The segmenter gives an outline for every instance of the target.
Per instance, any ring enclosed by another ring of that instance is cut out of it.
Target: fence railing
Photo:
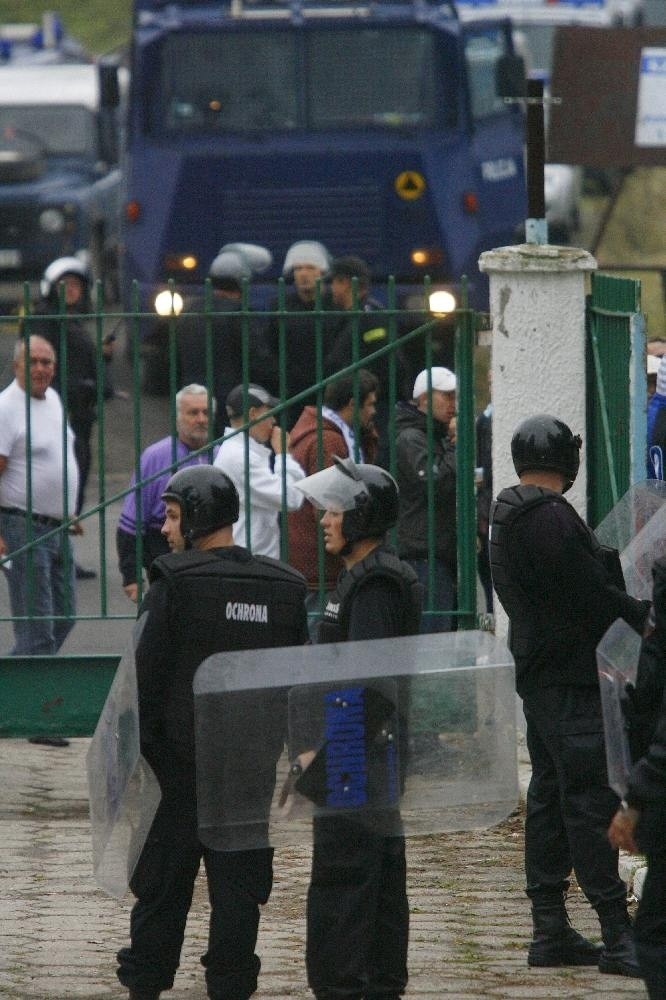
[[[25,553],[27,562],[27,619],[33,619],[36,576],[35,546],[71,530],[77,523],[96,518],[99,539],[98,600],[94,614],[73,614],[73,598],[61,616],[44,616],[56,620],[133,618],[136,610],[128,603],[126,614],[111,611],[108,588],[119,588],[120,580],[107,571],[108,555],[115,539],[109,537],[108,512],[132,493],[138,498],[135,560],[141,597],[145,513],[141,508],[141,489],[185,461],[176,455],[177,425],[175,394],[186,382],[199,381],[209,389],[208,437],[204,445],[187,455],[208,455],[222,440],[220,388],[226,384],[219,359],[225,360],[220,330],[225,324],[236,326],[240,351],[226,358],[229,370],[244,384],[268,382],[280,402],[271,412],[281,428],[284,446],[292,413],[306,403],[314,405],[320,417],[326,387],[345,375],[351,375],[357,399],[360,369],[380,366],[384,377],[380,389],[385,419],[382,463],[396,475],[395,403],[408,396],[417,370],[443,364],[454,367],[458,381],[456,464],[457,473],[456,516],[458,571],[457,603],[453,610],[435,606],[436,488],[433,458],[436,429],[431,409],[427,414],[428,459],[425,486],[427,500],[429,566],[426,593],[426,615],[445,614],[455,618],[459,627],[472,627],[476,621],[476,526],[474,484],[474,347],[479,317],[464,307],[447,317],[432,316],[426,309],[408,311],[397,307],[393,284],[386,289],[386,306],[365,312],[356,290],[353,310],[336,310],[318,288],[316,300],[309,314],[314,345],[314,370],[303,370],[290,342],[290,322],[303,319],[303,311],[290,308],[284,283],[280,281],[275,309],[260,312],[250,309],[247,285],[239,301],[223,308],[208,286],[202,300],[158,322],[152,314],[107,309],[101,286],[96,287],[93,307],[74,318],[85,328],[94,345],[95,376],[90,405],[97,417],[93,436],[97,461],[96,498],[77,512],[65,484],[63,522],[35,539],[30,533],[31,518],[27,517],[28,534],[24,545],[0,559],[0,567]],[[170,434],[173,444],[170,463],[142,480],[140,456],[146,444],[143,417],[151,364],[161,363],[166,377],[164,436]],[[48,324],[55,333],[58,362],[58,384],[65,410],[72,414],[74,386],[72,378],[80,358],[73,354],[69,335],[72,322],[61,293],[59,312],[50,315],[34,314],[27,291],[17,333],[25,340]],[[109,335],[116,333],[130,377],[131,429],[108,421],[104,405],[112,390],[109,383]],[[120,435],[127,442],[126,487],[109,490],[108,444]],[[30,373],[27,365],[26,388],[27,461],[26,508],[31,513],[34,492],[30,426]],[[327,346],[335,329],[348,339],[348,363],[333,370],[327,367]],[[280,550],[282,558],[289,560],[289,542],[286,527],[286,475],[283,471],[283,508],[280,523]],[[276,335],[277,352],[266,350],[265,332],[270,324]],[[318,566],[320,588],[323,592],[323,547],[320,539]],[[183,343],[200,347],[196,357],[184,358]],[[0,317],[0,331],[9,329],[18,319]],[[294,371],[306,385],[293,391]],[[361,439],[358,412],[355,416],[356,441]],[[234,432],[243,435],[251,424],[245,424]],[[317,446],[322,455],[320,419]],[[372,322],[374,335],[364,338]],[[251,509],[248,503],[249,537],[251,528]],[[192,370],[200,372],[200,379],[191,378]],[[246,474],[245,491],[249,499],[249,482]],[[68,445],[63,435],[63,456]]]
[[[645,478],[645,414],[647,389],[644,358],[646,322],[641,310],[641,282],[634,279],[595,273],[592,277],[592,288],[587,303],[587,436],[588,519],[593,526],[599,524],[633,482]]]

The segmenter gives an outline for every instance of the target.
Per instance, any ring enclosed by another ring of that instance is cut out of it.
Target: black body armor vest
[[[194,744],[192,683],[197,667],[209,656],[219,652],[303,644],[307,638],[304,605],[306,586],[303,576],[292,568],[267,557],[252,556],[245,549],[234,547],[229,549],[191,551],[159,557],[151,567],[150,580],[164,579],[168,587],[170,620],[165,638],[164,661],[168,676],[163,717],[163,732],[168,739],[192,749]]]
[[[421,586],[412,568],[384,547],[378,547],[342,575],[334,591],[329,595],[322,620],[319,625],[318,642],[342,642],[348,640],[349,619],[351,606],[355,592],[361,582],[365,583],[373,577],[383,577],[396,581],[401,588],[403,600],[403,614],[397,635],[410,635],[419,633],[422,598]]]
[[[612,582],[624,590],[624,583],[617,551],[600,545],[595,535],[560,493],[532,485],[519,485],[502,491],[491,507],[490,550],[490,562],[494,588],[510,620],[509,645],[516,660],[524,661],[545,639],[553,627],[546,604],[539,594],[525,588],[515,572],[512,556],[511,529],[520,516],[540,505],[556,503],[566,506],[580,533],[582,543],[595,558],[602,562]],[[518,677],[520,680],[520,668],[517,662]]]

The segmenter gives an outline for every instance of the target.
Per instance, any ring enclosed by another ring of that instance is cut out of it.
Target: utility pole
[[[544,177],[545,152],[544,95],[543,81],[539,79],[529,79],[527,83],[526,138],[527,162],[527,184],[528,216],[526,220],[525,233],[526,243],[543,245],[549,243],[545,206]]]

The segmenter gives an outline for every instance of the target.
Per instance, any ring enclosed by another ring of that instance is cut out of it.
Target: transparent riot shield
[[[608,629],[597,648],[597,663],[606,741],[606,754],[609,785],[622,798],[626,796],[628,775],[631,765],[631,759],[622,705],[628,683],[634,683],[641,642],[640,636],[622,619],[618,619]]]
[[[652,599],[652,567],[655,560],[666,556],[666,483],[648,479],[631,487],[594,532],[600,542],[618,550],[627,592],[640,599]],[[627,778],[631,760],[622,705],[627,685],[635,683],[641,639],[627,623],[619,618],[607,631],[597,647],[597,664],[603,711],[609,784],[623,798],[627,789]]]
[[[118,900],[124,895],[146,839],[161,797],[159,786],[153,771],[140,754],[138,700],[135,661],[135,652],[146,618],[144,614],[134,626],[131,643],[119,664],[87,754],[87,769],[93,853],[93,868],[97,885]]]
[[[619,551],[627,592],[640,599],[650,599],[652,594],[652,566],[655,560],[666,555],[666,483],[654,480],[647,480],[631,487],[606,516],[595,531],[596,538],[603,544]]]
[[[311,841],[313,816],[343,816],[376,832],[412,835],[487,827],[502,820],[517,806],[514,664],[506,645],[487,632],[469,631],[370,641],[224,653],[208,658],[197,670],[194,686],[199,834],[203,843],[222,851]]]

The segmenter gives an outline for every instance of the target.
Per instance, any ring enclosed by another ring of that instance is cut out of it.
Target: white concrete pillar
[[[585,366],[585,274],[597,267],[595,259],[584,249],[546,245],[523,244],[484,252],[479,259],[480,270],[489,274],[492,327],[493,483],[495,495],[518,480],[511,460],[510,444],[514,429],[520,421],[537,413],[548,413],[565,421],[583,440],[580,470],[576,482],[567,497],[585,518],[587,486],[585,464],[586,415]],[[500,609],[496,633],[505,635],[506,621]]]

